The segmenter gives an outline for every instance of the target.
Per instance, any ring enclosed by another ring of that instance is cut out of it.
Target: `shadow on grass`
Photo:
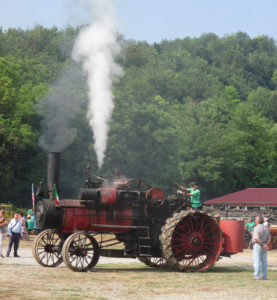
[[[253,266],[245,267],[237,267],[233,266],[229,267],[213,267],[207,270],[200,272],[182,272],[172,269],[168,267],[161,267],[153,268],[146,266],[138,264],[134,266],[135,265],[117,264],[100,264],[88,271],[88,272],[103,273],[111,272],[125,273],[129,272],[146,273],[182,273],[186,274],[191,273],[238,273],[252,270]],[[13,266],[28,267],[35,267],[37,266],[44,269],[56,269],[51,267],[49,268],[43,267],[39,265],[27,264],[21,264],[20,262],[14,263],[2,263],[1,261],[0,265],[10,266],[15,265]],[[62,268],[67,269],[66,265],[62,265],[55,268]],[[272,272],[277,272],[276,270]]]
[[[201,272],[182,272],[172,269],[168,267],[162,267],[152,268],[139,263],[129,264],[130,265],[122,264],[100,264],[96,266],[87,272],[98,273],[134,273],[132,272],[140,273],[144,273],[148,274],[155,273],[159,274],[164,273],[181,273],[186,274],[190,273],[201,274],[218,274],[223,273],[227,274],[247,272],[253,272],[253,267],[251,264],[244,266],[215,266]],[[12,266],[12,265],[20,267],[35,267],[37,266],[43,269],[56,269],[54,268],[46,268],[39,265],[27,264],[22,264],[18,262],[13,264],[9,263],[4,263],[4,261],[0,263],[0,265],[5,266]],[[66,265],[61,265],[56,268],[63,269],[67,269]],[[269,272],[277,275],[277,270],[272,270],[268,269]]]
[[[37,266],[33,264],[17,263],[6,263],[0,262],[0,265],[5,266],[13,266],[28,267],[34,267]]]
[[[148,273],[182,273],[186,274],[191,273],[204,273],[202,274],[209,273],[235,273],[246,272],[251,271],[250,267],[218,267],[214,267],[210,269],[202,271],[203,272],[182,272],[169,268],[165,267],[159,268],[153,268],[145,266],[141,267],[132,267],[122,266],[118,265],[117,267],[113,267],[104,265],[102,266],[95,267],[89,271],[92,272],[96,272],[100,273],[105,272],[118,272],[122,273],[127,272]]]
[[[176,271],[169,268],[153,268],[145,266],[146,267],[130,267],[122,266],[114,267],[108,266],[110,267],[102,266],[98,266],[100,267],[95,267],[88,272],[92,272],[102,273],[107,272],[122,272],[120,273],[128,272],[147,273],[175,273]]]
[[[238,273],[248,271],[250,271],[251,266],[247,267],[236,267],[232,266],[230,267],[214,267],[210,269],[207,270],[206,273]]]
[[[207,273],[231,273],[248,272],[253,272],[253,265],[249,264],[249,266],[237,266],[215,267],[208,270],[207,269]],[[268,272],[277,273],[277,270],[272,270],[271,271],[270,266],[268,266]]]

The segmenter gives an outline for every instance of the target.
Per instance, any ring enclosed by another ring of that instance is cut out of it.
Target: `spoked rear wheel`
[[[163,267],[167,267],[168,265],[166,260],[162,257],[139,257],[138,259],[145,264],[151,267],[161,268]]]
[[[40,264],[45,267],[55,267],[62,263],[63,261],[61,254],[62,244],[61,236],[60,233],[55,230],[51,229],[47,229],[49,230],[42,231],[39,235],[37,235],[33,243],[32,250],[33,255],[36,261]]]
[[[200,211],[183,211],[185,212],[176,213],[172,218],[168,219],[165,225],[162,229],[162,232],[160,238],[163,248],[164,256],[169,262],[170,266],[181,271],[202,271],[210,267],[217,261],[222,249],[222,233],[218,223],[211,217]]]
[[[94,267],[97,263],[99,259],[100,253],[99,247],[97,241],[90,235],[86,233],[74,233],[68,237],[64,243],[62,250],[62,256],[65,263],[67,267],[74,271],[84,272]]]

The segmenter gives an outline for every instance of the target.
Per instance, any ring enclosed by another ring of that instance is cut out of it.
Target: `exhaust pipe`
[[[60,161],[61,153],[59,152],[49,152],[48,155],[48,165],[47,180],[48,186],[47,184],[48,192],[49,193],[51,193],[53,189],[54,183],[56,186],[57,190],[59,190],[59,179]]]

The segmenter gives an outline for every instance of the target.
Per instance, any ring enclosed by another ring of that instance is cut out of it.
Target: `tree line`
[[[60,193],[62,197],[76,197],[83,182],[84,167],[90,162],[94,174],[106,177],[113,176],[117,167],[123,176],[143,178],[152,185],[160,187],[167,193],[172,192],[174,181],[188,186],[192,180],[200,184],[203,200],[250,187],[275,187],[277,175],[276,153],[277,135],[277,49],[275,40],[266,36],[249,37],[246,33],[239,32],[221,37],[212,33],[204,34],[198,38],[186,38],[152,44],[125,39],[118,35],[122,50],[117,59],[124,71],[124,76],[114,84],[114,98],[115,106],[110,127],[106,156],[102,170],[98,170],[93,145],[93,136],[86,118],[86,105],[82,105],[70,122],[70,126],[74,131],[73,142],[62,152]],[[37,26],[28,30],[16,29],[0,30],[0,202],[11,202],[19,206],[31,206],[31,182],[46,181],[46,153],[39,145],[43,117],[48,113],[37,109],[38,104],[51,93],[52,85],[67,69],[73,67],[71,49],[80,27],[69,27],[62,29]],[[86,99],[86,80],[80,70],[63,80],[61,96],[71,94]]]

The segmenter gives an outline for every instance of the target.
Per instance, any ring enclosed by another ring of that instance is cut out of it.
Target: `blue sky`
[[[221,36],[242,31],[247,33],[252,37],[259,35],[267,35],[277,40],[277,0],[174,0],[114,0],[117,11],[118,20],[120,25],[119,30],[126,38],[137,40],[145,40],[151,43],[160,41],[164,39],[172,40],[176,38],[193,37],[199,37],[202,33],[213,32]],[[40,24],[46,27],[56,26],[62,28],[69,24],[74,25],[88,23],[89,19],[87,11],[79,5],[77,0],[0,0],[0,27],[5,30],[11,27],[16,28],[21,27],[22,29],[31,28],[36,24]]]

